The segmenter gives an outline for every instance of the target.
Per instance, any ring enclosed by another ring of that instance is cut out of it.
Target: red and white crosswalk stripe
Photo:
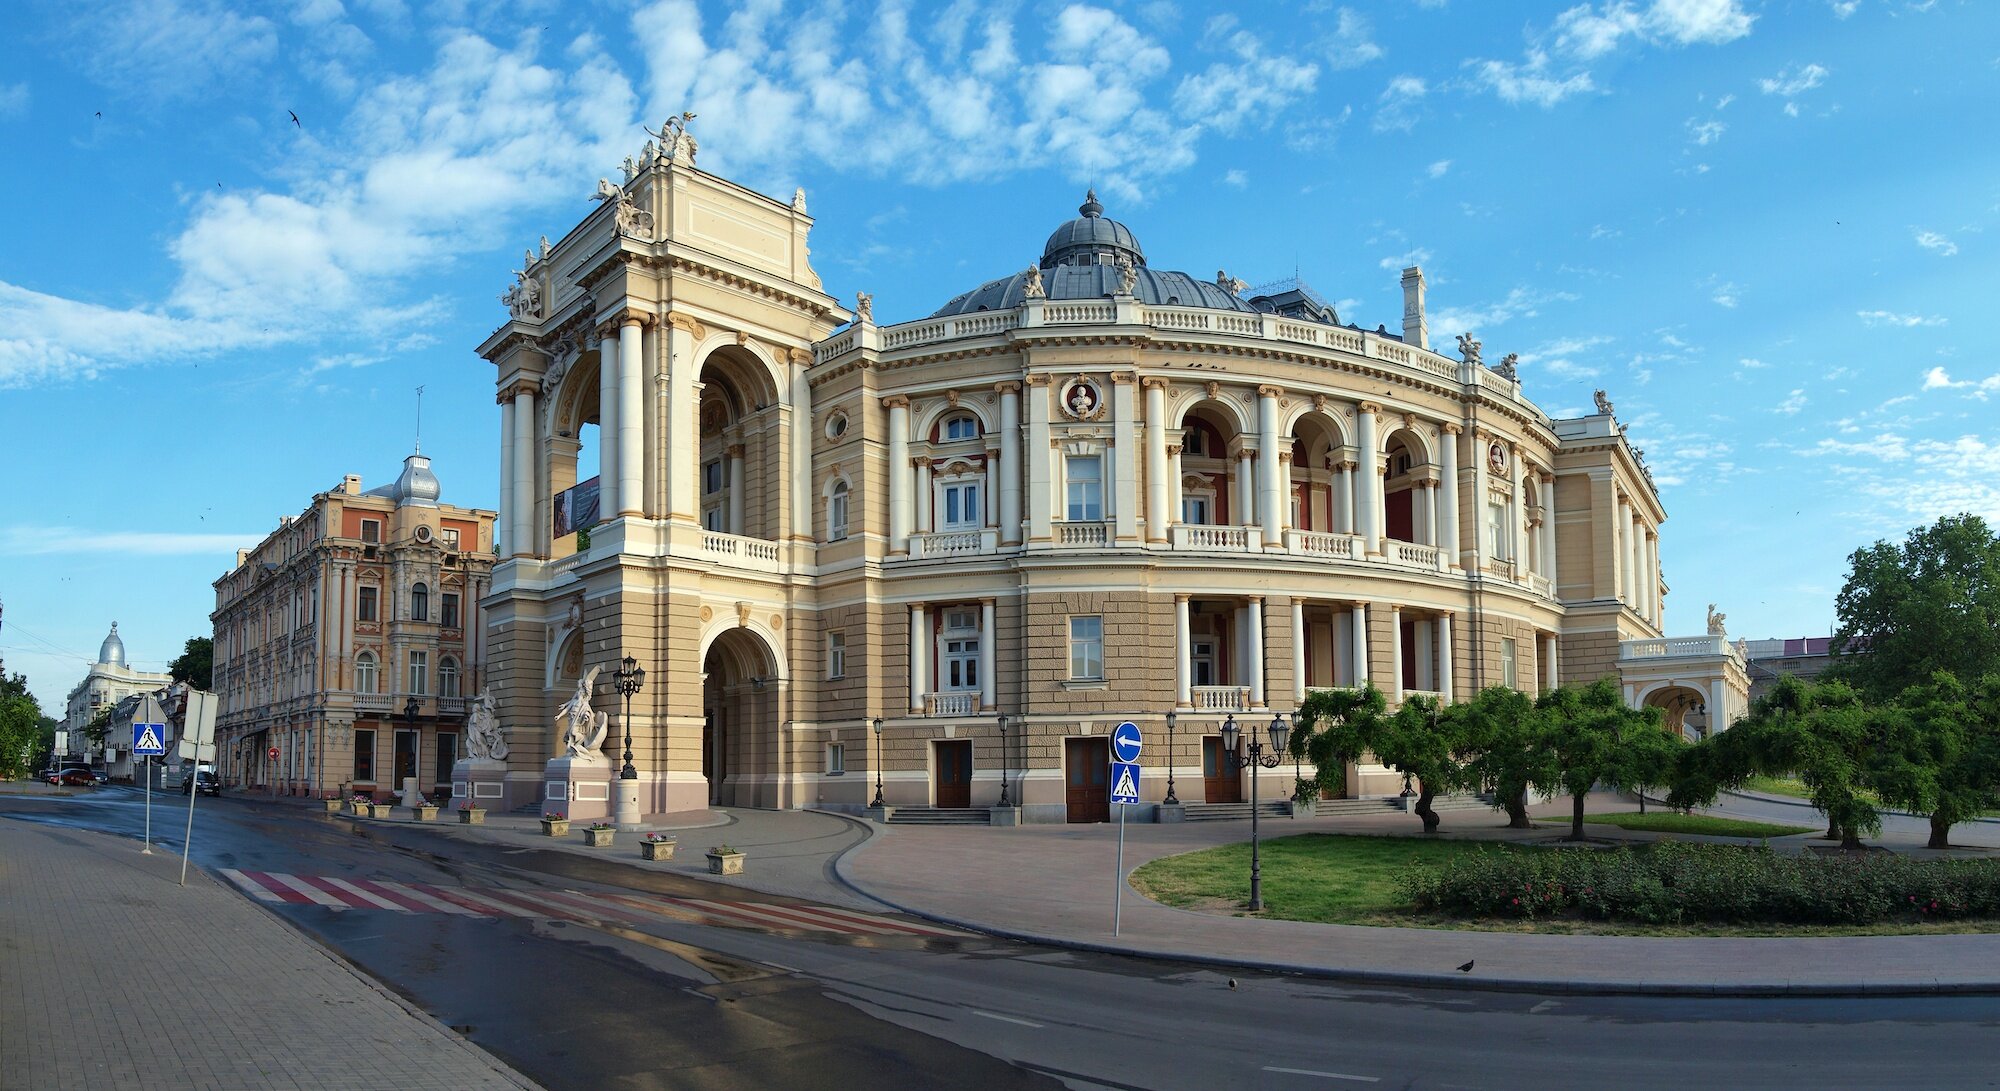
[[[718,901],[627,892],[586,893],[571,891],[477,889],[391,881],[225,869],[220,874],[252,897],[269,904],[316,905],[336,910],[363,909],[407,913],[432,913],[484,918],[510,917],[583,921],[604,918],[642,924],[664,917],[697,923],[789,931],[809,931],[891,936],[960,937],[967,934],[946,928],[833,907],[798,903]]]

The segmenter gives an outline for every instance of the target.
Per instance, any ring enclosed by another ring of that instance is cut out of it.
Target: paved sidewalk
[[[180,859],[161,851],[146,856],[132,840],[0,820],[0,1089],[51,1091],[115,1088],[264,1088],[402,1091],[534,1088],[530,1082],[343,963],[244,897],[191,868],[186,888],[177,885]]]

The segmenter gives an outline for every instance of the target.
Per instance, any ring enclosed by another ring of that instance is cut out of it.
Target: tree
[[[1410,696],[1393,715],[1385,715],[1386,700],[1371,683],[1358,690],[1318,691],[1310,694],[1297,713],[1296,729],[1313,733],[1306,749],[1324,779],[1367,754],[1418,783],[1416,811],[1426,834],[1435,833],[1441,821],[1430,805],[1436,794],[1463,787],[1467,782],[1463,758],[1468,747],[1460,732],[1462,719],[1443,716],[1435,698]]]
[[[16,695],[0,696],[0,777],[13,778],[33,770],[31,765],[40,736],[43,717],[38,702],[30,695],[23,693]]]
[[[1458,721],[1456,729],[1468,746],[1467,780],[1491,788],[1509,816],[1508,827],[1520,829],[1533,828],[1526,809],[1528,790],[1553,779],[1548,750],[1540,742],[1540,722],[1531,699],[1517,689],[1496,684],[1478,692],[1470,701],[1446,707],[1443,714]]]
[[[1908,688],[1881,718],[1881,732],[1868,771],[1869,781],[1881,802],[1930,817],[1929,848],[1949,848],[1949,828],[2000,804],[2000,676],[1990,675],[1969,688],[1948,672],[1939,671],[1928,682]]]
[[[95,746],[103,747],[109,728],[109,721],[115,706],[103,705],[82,730],[85,739]]]
[[[183,653],[169,664],[169,675],[175,682],[185,682],[197,689],[206,691],[212,688],[213,643],[211,637],[202,636],[188,639],[185,643]]]
[[[1788,675],[1752,705],[1748,715],[1724,734],[1740,734],[1736,741],[1751,769],[1770,776],[1797,775],[1809,788],[1813,805],[1829,818],[1828,838],[1841,840],[1843,848],[1861,849],[1860,835],[1880,832],[1880,814],[1865,790],[1875,743],[1883,732],[1884,714],[1880,708],[1868,705],[1851,685],[1836,679],[1808,683]]]
[[[1626,705],[1616,683],[1605,677],[1585,687],[1563,686],[1544,694],[1536,701],[1540,740],[1550,774],[1541,787],[1548,795],[1567,794],[1574,800],[1570,840],[1582,841],[1586,796],[1598,783],[1619,790],[1664,782],[1682,744],[1664,729],[1662,711],[1656,708],[1632,709]]]
[[[1962,513],[1913,530],[1902,544],[1879,541],[1850,555],[1851,572],[1837,599],[1837,625],[1832,644],[1836,673],[1876,702],[1886,702],[1943,669],[1966,681],[2000,672],[2000,539],[1979,516]]]

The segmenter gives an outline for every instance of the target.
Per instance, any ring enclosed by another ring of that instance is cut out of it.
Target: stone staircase
[[[892,808],[888,820],[889,824],[932,826],[990,826],[990,808],[941,808],[925,806],[897,806]]]
[[[1189,822],[1229,820],[1246,820],[1251,817],[1252,805],[1247,802],[1232,803],[1184,803],[1184,819]],[[1271,802],[1260,802],[1256,808],[1259,818],[1288,818],[1291,812],[1289,802],[1280,800]]]

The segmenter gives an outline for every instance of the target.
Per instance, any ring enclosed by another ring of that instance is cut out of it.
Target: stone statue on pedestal
[[[572,698],[558,709],[557,724],[565,728],[564,745],[568,757],[591,759],[596,758],[608,730],[608,716],[602,712],[594,712],[591,707],[591,690],[601,666],[592,666],[583,675]]]

